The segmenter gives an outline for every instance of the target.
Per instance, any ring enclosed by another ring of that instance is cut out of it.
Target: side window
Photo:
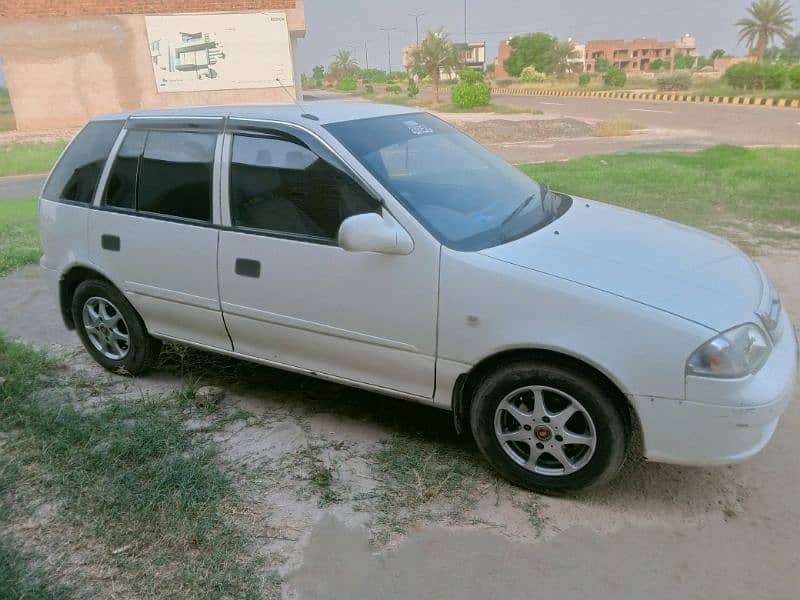
[[[65,200],[90,204],[93,199],[104,165],[123,125],[123,121],[96,121],[88,124],[78,135],[53,170],[43,194],[45,198],[52,200]]]
[[[120,147],[110,172],[103,199],[103,204],[112,207],[135,210],[136,204],[137,180],[141,156],[143,152],[147,134],[143,131],[129,131]]]
[[[212,186],[214,157],[217,135],[213,133],[197,133],[150,131],[147,136],[139,168],[138,191],[138,211],[208,222],[212,221]]]
[[[284,139],[238,135],[234,137],[231,165],[230,197],[232,225],[236,226],[332,240],[336,238],[341,222],[350,216],[379,210],[379,204],[349,177],[304,146]]]

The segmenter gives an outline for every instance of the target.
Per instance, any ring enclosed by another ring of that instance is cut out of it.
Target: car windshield
[[[410,113],[330,124],[325,127],[441,242],[454,249],[472,251],[495,246],[531,233],[551,223],[569,209],[572,200],[566,195],[552,193],[453,127],[428,113]]]

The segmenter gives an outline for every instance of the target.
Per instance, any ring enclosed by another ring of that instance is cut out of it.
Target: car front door
[[[214,224],[219,222],[219,192],[214,183],[218,178],[222,120],[209,119],[199,122],[178,122],[132,119],[101,182],[105,184],[95,200],[96,210],[91,211],[89,230],[90,257],[94,264],[118,286],[141,315],[150,333],[157,336],[230,351],[232,346],[224,324],[219,303],[216,263],[219,231]]]
[[[373,211],[391,219],[386,208],[351,177],[347,169],[329,149],[309,135],[292,135],[280,130],[235,129],[227,135],[224,147],[223,192],[223,228],[220,240],[219,267],[221,306],[236,352],[271,362],[407,395],[430,400],[434,391],[439,247],[433,244],[417,244],[409,255],[347,252],[337,245],[337,232],[344,218]]]

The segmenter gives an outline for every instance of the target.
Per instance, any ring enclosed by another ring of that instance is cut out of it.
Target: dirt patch
[[[495,119],[476,122],[465,121],[453,122],[460,128],[483,144],[518,143],[587,137],[592,136],[592,127],[585,122],[577,119],[561,118],[559,119],[531,119],[523,120]]]
[[[69,128],[65,129],[60,129],[36,131],[0,131],[0,146],[21,143],[44,143],[67,142],[73,138],[80,128]]]

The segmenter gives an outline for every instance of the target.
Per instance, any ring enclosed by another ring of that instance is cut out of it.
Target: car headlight
[[[691,355],[686,366],[686,374],[690,375],[721,378],[739,378],[756,372],[764,365],[768,358],[772,348],[769,338],[757,325],[751,323],[739,326],[720,334],[704,344]]]

